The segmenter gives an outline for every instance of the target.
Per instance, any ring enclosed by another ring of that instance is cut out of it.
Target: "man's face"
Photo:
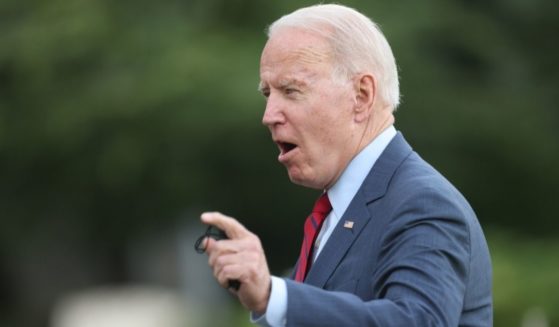
[[[320,36],[294,28],[283,28],[275,33],[268,41],[263,51],[260,66],[260,89],[267,99],[263,122],[270,130],[274,142],[278,145],[280,153],[278,159],[287,169],[292,182],[308,187],[319,189],[329,188],[335,183],[355,153],[357,132],[353,117],[353,110],[355,103],[355,96],[351,83],[335,82],[332,77],[332,63],[330,49],[326,41]]]

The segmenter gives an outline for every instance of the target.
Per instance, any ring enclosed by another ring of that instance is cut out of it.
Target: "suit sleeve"
[[[376,266],[367,277],[359,281],[371,289],[372,299],[365,300],[351,293],[329,291],[315,287],[287,280],[288,305],[287,314],[287,326],[371,326],[375,327],[400,326],[457,326],[462,309],[470,255],[470,240],[467,219],[473,214],[451,195],[427,189],[418,197],[416,192],[413,199],[401,199],[391,205],[393,209],[386,224],[375,227],[385,228],[382,239]]]

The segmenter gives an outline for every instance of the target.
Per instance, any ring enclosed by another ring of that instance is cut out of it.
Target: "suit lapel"
[[[312,266],[304,282],[319,287],[323,287],[355,239],[356,239],[370,219],[370,215],[365,205],[350,205],[340,220],[321,252]],[[359,192],[352,201],[352,204],[356,202],[366,203]],[[346,220],[353,222],[353,228],[344,228],[343,225]]]
[[[378,159],[338,223],[330,237],[308,273],[305,283],[323,288],[326,283],[349,249],[355,240],[369,221],[374,218],[368,210],[368,204],[382,197],[386,192],[389,182],[398,166],[412,151],[411,147],[407,143],[399,132],[390,143]],[[347,220],[353,222],[352,228],[345,228],[344,225]]]

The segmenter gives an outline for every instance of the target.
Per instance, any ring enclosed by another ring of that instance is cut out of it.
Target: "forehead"
[[[324,38],[313,33],[294,28],[283,28],[272,35],[266,44],[263,51],[260,64],[260,74],[263,81],[270,78],[279,77],[276,75],[294,75],[314,72],[319,73],[323,71],[329,71],[331,66],[332,52],[327,42]]]

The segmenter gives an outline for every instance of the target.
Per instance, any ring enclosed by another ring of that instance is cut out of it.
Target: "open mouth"
[[[297,147],[297,145],[292,143],[284,142],[277,142],[278,145],[280,149],[282,155],[284,155],[288,153]]]

